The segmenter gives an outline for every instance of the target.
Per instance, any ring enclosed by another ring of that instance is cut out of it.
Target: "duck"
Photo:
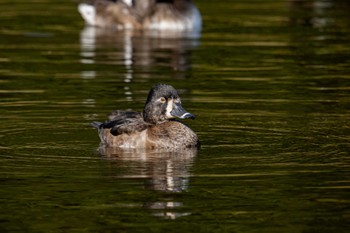
[[[118,110],[111,112],[108,116],[108,120],[104,122],[93,122],[92,126],[98,129],[98,133],[100,138],[100,146],[107,147],[130,148],[157,149],[173,149],[200,148],[200,143],[198,137],[195,132],[186,125],[175,118],[186,119],[195,119],[194,115],[188,112],[182,107],[182,103],[177,91],[173,86],[166,84],[155,84],[150,90],[143,110],[142,112]]]
[[[188,31],[200,31],[202,27],[202,20],[200,12],[194,3],[190,0],[119,0],[115,1],[105,0],[94,0],[91,4],[81,3],[78,6],[78,10],[87,25],[104,28],[127,29],[153,30]]]

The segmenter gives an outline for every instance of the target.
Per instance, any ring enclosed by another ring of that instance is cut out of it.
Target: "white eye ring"
[[[166,99],[164,97],[160,97],[162,98],[159,98],[159,102],[164,103],[166,102]]]

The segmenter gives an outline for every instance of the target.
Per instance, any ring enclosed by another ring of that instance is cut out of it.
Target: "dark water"
[[[137,33],[116,33],[100,30],[85,29],[73,1],[5,1],[0,2],[0,94],[1,98],[0,159],[0,228],[1,232],[279,232],[348,232],[350,225],[350,42],[349,2],[343,1],[196,1],[203,15],[204,29],[200,38],[190,35],[141,35]],[[185,108],[197,115],[197,120],[185,122],[199,134],[203,147],[198,151],[97,151],[99,140],[95,131],[88,123],[95,120],[104,120],[107,113],[115,109],[142,110],[149,87],[158,82],[173,84],[179,90]]]

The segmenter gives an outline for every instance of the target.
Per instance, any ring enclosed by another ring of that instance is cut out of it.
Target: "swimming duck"
[[[94,0],[92,4],[81,3],[78,7],[80,13],[87,24],[92,26],[122,29],[134,29],[157,30],[195,31],[200,31],[202,26],[202,22],[200,13],[196,6],[189,0],[119,0],[115,1],[101,0]]]
[[[152,149],[165,148],[174,149],[199,147],[199,141],[197,136],[189,127],[174,118],[186,119],[187,118],[193,119],[196,117],[185,110],[182,106],[180,98],[175,88],[170,85],[164,84],[156,84],[151,88],[146,101],[143,112],[125,111],[117,110],[108,115],[109,120],[103,123],[93,121],[92,125],[98,129],[101,142],[101,146],[128,148],[143,148]]]

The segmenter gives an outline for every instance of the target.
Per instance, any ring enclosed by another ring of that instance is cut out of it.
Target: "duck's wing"
[[[139,132],[145,130],[149,125],[148,123],[144,121],[141,113],[129,111],[123,111],[117,110],[108,115],[109,121],[105,122],[100,125],[100,128],[109,128],[111,133],[115,136],[119,135],[124,133],[131,134],[135,132]]]
[[[108,114],[108,117],[109,121],[120,120],[120,119],[135,118],[142,118],[142,117],[141,113],[134,111],[130,111],[116,110]]]

